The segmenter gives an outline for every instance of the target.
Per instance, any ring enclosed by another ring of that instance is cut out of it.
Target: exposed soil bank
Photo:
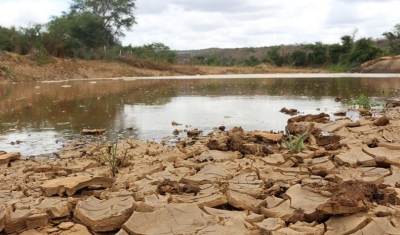
[[[366,116],[355,123],[347,118],[331,122],[327,114],[296,116],[289,119],[286,128],[294,136],[305,133],[307,137],[305,143],[307,149],[296,152],[285,147],[288,137],[280,133],[246,131],[239,127],[228,130],[221,126],[205,136],[197,136],[195,131],[191,132],[192,136],[172,147],[168,147],[161,144],[127,139],[118,142],[115,160],[105,161],[104,156],[112,156],[113,148],[109,145],[75,142],[64,147],[58,154],[58,159],[21,159],[19,153],[0,153],[0,230],[7,234],[198,234],[380,234],[397,234],[400,229],[400,127],[400,117],[396,102],[388,105],[389,109]],[[115,178],[111,177],[110,163],[115,165]]]
[[[115,61],[93,60],[90,61],[54,58],[54,63],[45,64],[38,66],[37,62],[30,60],[28,57],[2,51],[0,54],[0,81],[18,82],[25,81],[54,81],[76,79],[103,78],[122,77],[139,77],[162,76],[197,75],[220,74],[253,74],[276,73],[315,73],[321,70],[306,69],[280,68],[269,65],[262,65],[254,67],[222,67],[200,66],[168,65],[161,65],[150,62],[121,58]]]

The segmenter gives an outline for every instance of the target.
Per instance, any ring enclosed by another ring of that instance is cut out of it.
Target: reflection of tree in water
[[[119,115],[122,115],[124,105],[164,105],[171,102],[174,97],[183,96],[248,96],[259,95],[296,97],[297,96],[306,96],[312,99],[319,99],[323,97],[339,97],[347,99],[358,97],[361,93],[367,96],[388,97],[398,93],[393,89],[400,86],[400,79],[365,78],[361,79],[353,78],[325,78],[321,79],[311,78],[305,79],[280,78],[276,79],[220,79],[168,80],[102,81],[92,84],[88,81],[68,82],[71,87],[67,88],[60,87],[65,83],[29,83],[0,85],[0,90],[3,95],[0,99],[0,109],[1,123],[12,123],[19,120],[18,126],[23,126],[27,128],[40,129],[44,127],[51,127],[61,130],[68,128],[77,132],[84,128],[103,128],[117,125]],[[0,132],[8,131],[9,126],[0,126]]]

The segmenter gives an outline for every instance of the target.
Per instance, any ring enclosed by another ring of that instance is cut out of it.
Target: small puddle
[[[106,140],[114,140],[118,137],[123,138],[132,138],[160,142],[166,136],[171,143],[181,138],[186,137],[186,131],[197,128],[205,135],[218,126],[226,126],[226,130],[240,125],[244,130],[284,131],[289,116],[279,112],[283,107],[297,109],[302,114],[317,114],[323,112],[328,113],[333,119],[333,113],[347,108],[347,101],[362,94],[372,98],[376,102],[384,102],[388,99],[398,96],[399,79],[381,78],[271,78],[267,79],[220,79],[136,80],[129,81],[115,80],[83,81],[70,81],[54,83],[38,83],[0,84],[0,149],[9,152],[19,151],[24,157],[56,152],[67,140],[79,138],[82,129],[97,129],[106,128],[107,132],[102,138]],[[359,114],[349,112],[348,116],[354,119]],[[181,126],[172,126],[173,121],[180,122]],[[341,102],[334,102],[337,97],[341,97]],[[171,134],[177,129],[178,136]]]

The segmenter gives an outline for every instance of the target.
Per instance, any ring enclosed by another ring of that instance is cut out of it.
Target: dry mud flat
[[[58,234],[62,235],[107,234],[129,235],[138,234],[328,234],[400,234],[400,109],[391,104],[389,109],[355,122],[345,118],[331,122],[327,114],[297,116],[289,119],[287,128],[293,135],[307,133],[307,149],[295,154],[284,147],[283,141],[286,137],[280,133],[259,132],[247,132],[238,127],[226,131],[221,127],[205,137],[193,137],[179,143],[174,147],[128,139],[119,141],[117,155],[118,171],[115,178],[111,178],[110,170],[103,157],[111,147],[94,143],[71,143],[58,153],[59,159],[49,159],[42,157],[34,159],[24,159],[17,153],[0,152],[0,231],[4,234]],[[364,115],[372,114],[361,110]]]

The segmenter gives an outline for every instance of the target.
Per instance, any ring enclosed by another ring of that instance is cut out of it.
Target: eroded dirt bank
[[[0,51],[0,82],[52,81],[76,79],[101,78],[126,77],[172,76],[187,75],[229,74],[249,74],[272,73],[316,73],[321,71],[312,69],[301,69],[278,67],[272,66],[267,64],[254,67],[223,67],[201,66],[167,65],[156,64],[151,62],[135,60],[121,57],[112,61],[100,60],[78,60],[54,58],[52,63],[38,65],[38,61],[29,60],[29,56],[22,56],[12,53]]]
[[[131,234],[400,234],[400,110],[396,104],[388,104],[388,109],[374,114],[361,109],[364,119],[354,122],[346,118],[330,122],[327,114],[296,116],[288,119],[287,130],[294,135],[305,133],[309,136],[305,142],[307,149],[295,153],[285,147],[286,136],[280,133],[246,131],[239,127],[228,130],[221,126],[207,136],[197,136],[200,131],[190,130],[190,137],[173,147],[168,147],[161,144],[125,139],[118,142],[116,165],[118,169],[115,178],[111,177],[109,165],[104,158],[113,149],[109,145],[75,142],[66,146],[58,153],[59,159],[24,159],[17,153],[0,152],[0,230],[4,234],[117,234],[122,235]]]

